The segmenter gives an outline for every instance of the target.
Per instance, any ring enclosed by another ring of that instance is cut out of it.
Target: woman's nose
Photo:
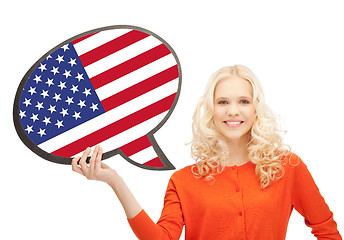
[[[229,104],[227,108],[227,115],[231,116],[235,116],[239,115],[239,109],[237,105],[235,104]]]

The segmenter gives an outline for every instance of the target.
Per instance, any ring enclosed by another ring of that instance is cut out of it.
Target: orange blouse
[[[240,166],[226,167],[223,172],[215,176],[215,182],[211,184],[203,179],[195,178],[189,166],[173,173],[168,185],[164,201],[164,207],[159,221],[155,224],[143,210],[133,218],[127,220],[138,238],[144,240],[179,239],[184,225],[185,225],[185,240],[242,240],[281,240],[285,239],[288,223],[293,207],[305,218],[306,225],[312,228],[312,233],[319,239],[342,239],[337,229],[337,225],[333,218],[333,215],[326,204],[305,164],[293,153],[288,161],[284,164],[285,174],[280,180],[274,182],[267,188],[261,189],[259,180],[255,173],[255,165],[250,162]]]

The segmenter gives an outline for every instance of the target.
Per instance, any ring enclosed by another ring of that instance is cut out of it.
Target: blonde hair
[[[256,113],[256,118],[251,129],[250,140],[247,146],[250,161],[256,164],[256,174],[260,181],[261,188],[265,188],[270,185],[272,181],[279,179],[284,175],[284,170],[281,159],[289,153],[289,147],[282,142],[281,131],[277,125],[277,120],[275,115],[265,103],[263,90],[257,77],[246,67],[242,65],[234,65],[221,68],[211,76],[207,85],[204,95],[200,98],[193,116],[193,122],[192,126],[193,138],[191,144],[191,154],[196,163],[191,170],[196,177],[205,177],[206,180],[214,180],[214,175],[222,172],[229,157],[230,150],[220,134],[216,129],[213,121],[214,105],[214,93],[217,83],[223,79],[227,79],[233,76],[237,76],[250,82],[253,90],[253,103]]]

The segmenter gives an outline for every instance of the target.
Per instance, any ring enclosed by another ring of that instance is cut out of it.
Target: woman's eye
[[[247,100],[241,100],[240,103],[247,104],[249,104],[249,101]]]
[[[222,100],[217,103],[221,104],[227,104],[228,102],[224,100]]]

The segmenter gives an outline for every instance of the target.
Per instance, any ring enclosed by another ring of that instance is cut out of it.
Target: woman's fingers
[[[90,164],[89,171],[90,169],[89,174],[91,176],[88,176],[92,178],[94,172],[95,160],[97,155],[98,149],[99,151],[99,146],[97,145],[94,149],[91,157],[89,163]]]
[[[98,180],[101,169],[110,168],[106,165],[104,165],[101,161],[103,153],[103,150],[98,144],[94,149],[92,154],[89,160],[89,166],[86,161],[91,152],[91,148],[87,148],[83,153],[81,157],[79,156],[75,157],[72,161],[72,167],[73,171],[77,172],[83,175],[88,179],[93,179]],[[79,168],[78,163],[78,161],[80,166]]]
[[[85,176],[88,177],[89,169],[89,167],[87,165],[86,160],[89,155],[91,151],[91,148],[88,147],[83,153],[81,158],[79,162],[79,164]]]
[[[72,170],[82,175],[84,175],[84,174],[81,168],[77,166],[77,164],[80,158],[80,156],[76,156],[78,157],[73,158],[72,163]]]
[[[100,169],[101,167],[101,161],[103,152],[103,148],[102,148],[98,146],[98,150],[97,155],[95,161],[95,169]]]

